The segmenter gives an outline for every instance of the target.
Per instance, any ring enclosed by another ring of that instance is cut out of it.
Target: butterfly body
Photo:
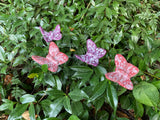
[[[97,66],[99,62],[99,58],[103,57],[106,53],[106,50],[105,50],[101,48],[97,48],[95,43],[90,39],[88,39],[87,42],[87,53],[84,55],[75,55],[76,57],[77,58],[84,62],[86,62],[88,64],[95,66]]]
[[[56,72],[58,69],[58,65],[60,65],[68,61],[68,56],[65,54],[59,51],[59,49],[57,45],[53,42],[51,42],[49,46],[49,52],[47,56],[46,57],[46,58],[39,56],[32,56],[32,59],[41,65],[46,64],[48,65],[48,70],[50,70],[52,72]]]
[[[39,27],[41,32],[43,36],[45,41],[47,42],[51,42],[53,40],[60,40],[62,38],[62,34],[60,32],[60,25],[57,25],[55,29],[53,31],[47,32],[43,30],[41,26]]]
[[[139,71],[139,69],[135,66],[127,62],[125,58],[122,55],[118,54],[115,57],[115,63],[116,67],[115,72],[106,73],[105,75],[107,79],[112,80],[110,81],[116,82],[123,87],[125,87],[127,89],[131,90],[133,89],[133,85],[130,79],[132,77],[136,75]]]

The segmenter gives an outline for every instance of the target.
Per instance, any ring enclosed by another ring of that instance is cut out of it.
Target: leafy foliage
[[[119,112],[128,112],[128,119],[138,119],[140,117],[144,119],[159,119],[160,104],[159,103],[160,76],[160,22],[160,11],[160,2],[157,0],[142,1],[138,0],[119,0],[115,1],[107,0],[86,0],[82,1],[76,0],[24,0],[20,1],[16,0],[1,0],[0,5],[0,73],[1,77],[0,84],[0,115],[5,114],[9,120],[22,119],[22,114],[29,109],[30,119],[60,120],[64,119],[73,120],[79,120],[96,119],[100,120],[109,119],[127,119],[127,118],[120,118]],[[38,26],[42,26],[47,31],[53,30],[58,23],[61,27],[62,39],[55,42],[62,52],[66,54],[69,58],[68,62],[59,66],[57,73],[51,73],[48,69],[47,65],[40,66],[31,59],[31,55],[47,56],[49,44],[44,41]],[[140,71],[137,76],[133,77],[132,80],[134,87],[133,91],[129,91],[110,81],[105,78],[104,74],[113,71],[115,67],[114,58],[116,54],[121,54],[126,58],[128,62],[138,67]],[[94,67],[83,63],[74,56],[76,54],[80,55],[86,52],[86,39],[91,39],[95,42],[97,46],[107,50],[106,55],[100,59],[98,67]],[[127,111],[134,111],[134,116]],[[9,80],[7,75],[11,77]]]

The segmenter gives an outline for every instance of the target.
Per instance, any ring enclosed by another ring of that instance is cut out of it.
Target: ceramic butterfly
[[[46,64],[48,65],[48,70],[50,70],[52,72],[56,72],[58,69],[58,65],[60,65],[68,61],[68,56],[65,54],[61,52],[60,52],[58,47],[54,42],[50,42],[49,47],[49,52],[47,56],[46,57],[46,58],[39,56],[32,56],[32,59],[41,65]]]
[[[106,73],[105,76],[108,79],[114,82],[116,82],[123,87],[127,89],[131,90],[133,89],[133,85],[130,79],[132,77],[136,75],[139,71],[139,69],[135,66],[127,62],[125,58],[120,54],[117,54],[115,57],[115,63],[116,67],[115,72]]]
[[[60,40],[62,38],[62,34],[60,32],[60,25],[57,25],[53,31],[47,32],[43,30],[41,26],[39,27],[41,32],[43,36],[45,41],[47,42],[51,42],[53,40]]]
[[[88,39],[87,42],[87,53],[84,55],[75,55],[76,57],[77,58],[82,61],[88,64],[95,66],[97,66],[99,62],[99,59],[105,55],[106,54],[106,50],[105,50],[101,48],[97,48],[96,44],[90,39]]]

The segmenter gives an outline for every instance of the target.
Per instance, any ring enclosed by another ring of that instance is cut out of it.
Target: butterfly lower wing
[[[57,60],[59,65],[64,63],[68,61],[68,56],[65,54],[61,52],[60,52],[56,54],[55,59],[56,60]]]
[[[50,70],[52,72],[56,72],[58,69],[58,65],[56,61],[52,61],[46,58],[38,56],[32,56],[32,58],[33,60],[41,65],[46,64],[48,65],[48,70]]]
[[[132,77],[136,75],[139,71],[139,69],[135,66],[129,63],[127,63],[126,72],[130,77]]]
[[[98,58],[97,58],[94,56],[90,54],[85,54],[87,55],[75,55],[76,57],[77,58],[83,62],[84,62],[91,65],[96,66],[97,66],[99,62]]]
[[[57,25],[54,31],[53,32],[53,37],[52,35],[53,39],[54,40],[60,40],[62,38],[62,34],[60,32],[60,25]]]
[[[127,89],[132,90],[133,89],[133,85],[128,75],[123,72],[119,71],[115,71],[117,72],[113,72],[107,73],[106,72],[105,77],[110,80],[117,83],[123,87]]]
[[[52,33],[44,31],[40,25],[39,29],[40,27],[41,34],[42,34],[45,41],[47,42],[51,42],[53,40],[50,38],[51,34]]]

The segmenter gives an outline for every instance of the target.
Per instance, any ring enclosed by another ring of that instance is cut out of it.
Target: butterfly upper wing
[[[89,53],[85,54],[87,55],[75,55],[76,57],[77,58],[82,61],[88,64],[95,66],[97,66],[99,62],[98,58]]]
[[[132,77],[136,75],[139,71],[139,69],[135,66],[129,63],[127,63],[126,72],[130,77]]]
[[[96,51],[94,55],[95,55],[99,58],[103,57],[106,53],[106,50],[102,48],[96,48]]]
[[[51,42],[49,46],[49,51],[48,55],[51,55],[53,59],[57,61],[59,65],[64,63],[68,61],[68,56],[65,54],[59,51],[59,49],[57,45],[53,42]]]
[[[90,39],[88,39],[87,42],[87,52],[90,53],[95,54],[96,50],[96,48],[97,48],[95,43]]]
[[[130,77],[132,77],[136,75],[139,71],[139,69],[135,66],[127,62],[126,60],[122,55],[118,54],[117,54],[115,58],[116,70],[116,71],[121,70],[125,71]]]
[[[51,32],[47,32],[43,30],[41,26],[39,27],[41,32],[41,33],[43,36],[45,41],[48,42],[52,41],[51,36],[52,33]]]
[[[120,54],[118,54],[115,56],[115,60],[116,70],[114,71],[122,70],[126,71],[127,62],[125,58]]]
[[[54,28],[56,29],[52,32],[52,39],[55,40],[60,40],[62,38],[62,34],[60,32],[60,25],[58,25]]]
[[[118,71],[107,73],[105,75],[106,78],[112,81],[117,83],[123,87],[127,89],[132,90],[133,89],[133,85],[128,75],[122,71],[120,71],[122,70]]]
[[[49,53],[47,54],[49,54],[53,57],[54,57],[59,53],[59,49],[57,45],[53,42],[50,42],[49,47]]]
[[[32,56],[32,59],[41,65],[46,64],[48,65],[48,70],[50,70],[52,72],[56,72],[58,69],[58,65],[57,61],[46,58],[38,56]]]
[[[59,52],[55,57],[56,60],[58,61],[59,65],[64,63],[68,61],[68,56],[65,54],[61,52]]]

